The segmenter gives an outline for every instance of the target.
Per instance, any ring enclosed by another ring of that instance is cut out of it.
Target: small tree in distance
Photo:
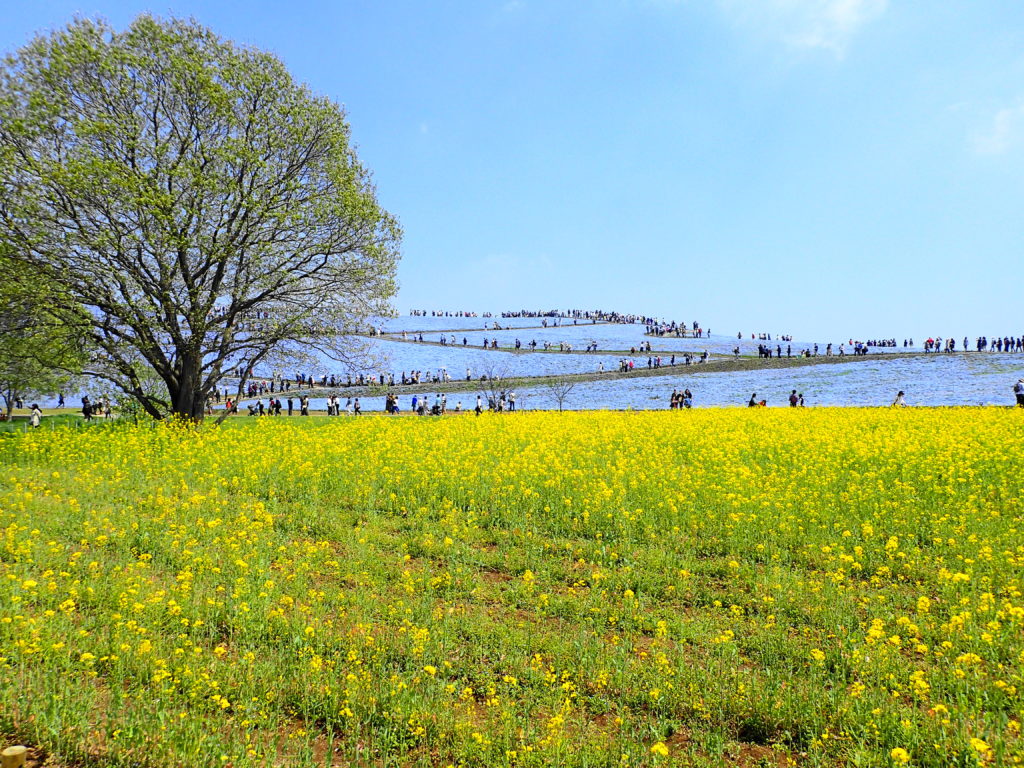
[[[508,366],[503,364],[484,365],[482,372],[480,382],[480,388],[489,402],[496,405],[500,400],[502,394],[506,392],[506,380],[509,376]]]
[[[549,395],[554,399],[558,406],[559,413],[563,410],[564,403],[576,386],[578,382],[574,380],[563,377],[554,377],[546,382],[544,386]]]
[[[172,414],[201,420],[207,398],[224,376],[240,370],[239,395],[253,369],[318,363],[321,356],[345,363],[350,352],[349,334],[363,327],[366,316],[388,311],[401,235],[397,222],[378,205],[368,172],[357,161],[342,108],[296,83],[275,56],[227,42],[195,22],[141,15],[122,33],[99,21],[80,20],[35,40],[0,64],[0,246],[33,269],[40,280],[61,287],[69,299],[62,317],[88,344],[91,360],[84,372],[119,388],[156,419]],[[144,384],[152,373],[163,385],[155,391]]]

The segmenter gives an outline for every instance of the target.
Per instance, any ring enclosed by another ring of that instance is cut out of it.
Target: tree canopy
[[[9,417],[16,400],[55,393],[68,386],[75,374],[80,371],[85,359],[84,342],[65,321],[66,311],[58,313],[53,310],[57,307],[73,305],[58,289],[35,279],[25,266],[7,257],[0,248],[0,358],[0,403]]]
[[[392,294],[401,234],[397,221],[378,204],[370,176],[356,158],[343,108],[294,81],[280,60],[265,52],[232,44],[195,22],[142,15],[121,33],[101,21],[77,20],[65,28],[37,38],[3,61],[0,71],[0,242],[44,282],[58,287],[68,299],[61,317],[88,342],[91,357],[85,371],[131,395],[155,418],[172,413],[201,419],[206,398],[226,373],[241,369],[240,392],[255,366],[301,362],[317,354],[345,361],[348,335],[369,315],[384,311]],[[142,385],[153,372],[165,384],[166,392]]]

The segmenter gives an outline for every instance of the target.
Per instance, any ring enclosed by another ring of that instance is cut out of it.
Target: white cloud
[[[718,0],[720,7],[738,23],[754,28],[767,35],[781,40],[794,48],[827,50],[839,58],[843,57],[852,39],[865,25],[878,18],[886,11],[888,0]]]
[[[988,128],[974,135],[972,142],[974,150],[977,154],[990,155],[996,155],[1005,153],[1020,140],[1022,130],[1024,130],[1024,102],[1016,106],[1001,109],[995,113]]]

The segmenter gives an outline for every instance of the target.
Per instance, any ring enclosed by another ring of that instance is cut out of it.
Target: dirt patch
[[[775,749],[766,745],[740,741],[731,743],[725,747],[723,757],[726,763],[737,768],[766,768],[771,765],[781,768],[788,768],[797,764],[790,754],[783,750]],[[671,753],[685,752],[695,747],[691,731],[682,726],[664,741]],[[699,748],[696,754],[706,758],[707,754]]]
[[[480,578],[485,582],[491,584],[502,583],[506,583],[513,580],[513,576],[505,571],[497,569],[483,569],[479,571]]]
[[[678,750],[682,751],[688,748],[691,742],[691,734],[689,730],[685,728],[678,728],[665,742],[672,753]]]
[[[782,767],[794,765],[794,763],[788,754],[764,745],[742,742],[729,746],[726,751],[731,757],[736,768],[762,768],[766,766],[777,766]]]

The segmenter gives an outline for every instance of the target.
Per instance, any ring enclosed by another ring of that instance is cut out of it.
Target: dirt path
[[[926,356],[924,352],[908,352],[855,356],[769,358],[719,356],[712,358],[706,363],[695,363],[688,366],[679,362],[674,366],[664,365],[658,368],[637,367],[627,372],[612,371],[536,376],[521,376],[502,378],[501,390],[518,390],[540,386],[559,380],[578,382],[604,381],[651,377],[691,376],[708,373],[795,368],[818,365],[856,365],[862,362],[911,358]],[[446,393],[484,390],[494,386],[476,379],[470,381],[454,380],[444,383],[427,383],[389,386],[324,388],[320,387],[296,389],[274,395],[295,398],[305,395],[311,397],[325,397],[331,394],[353,397],[381,396],[388,392],[396,394]]]

